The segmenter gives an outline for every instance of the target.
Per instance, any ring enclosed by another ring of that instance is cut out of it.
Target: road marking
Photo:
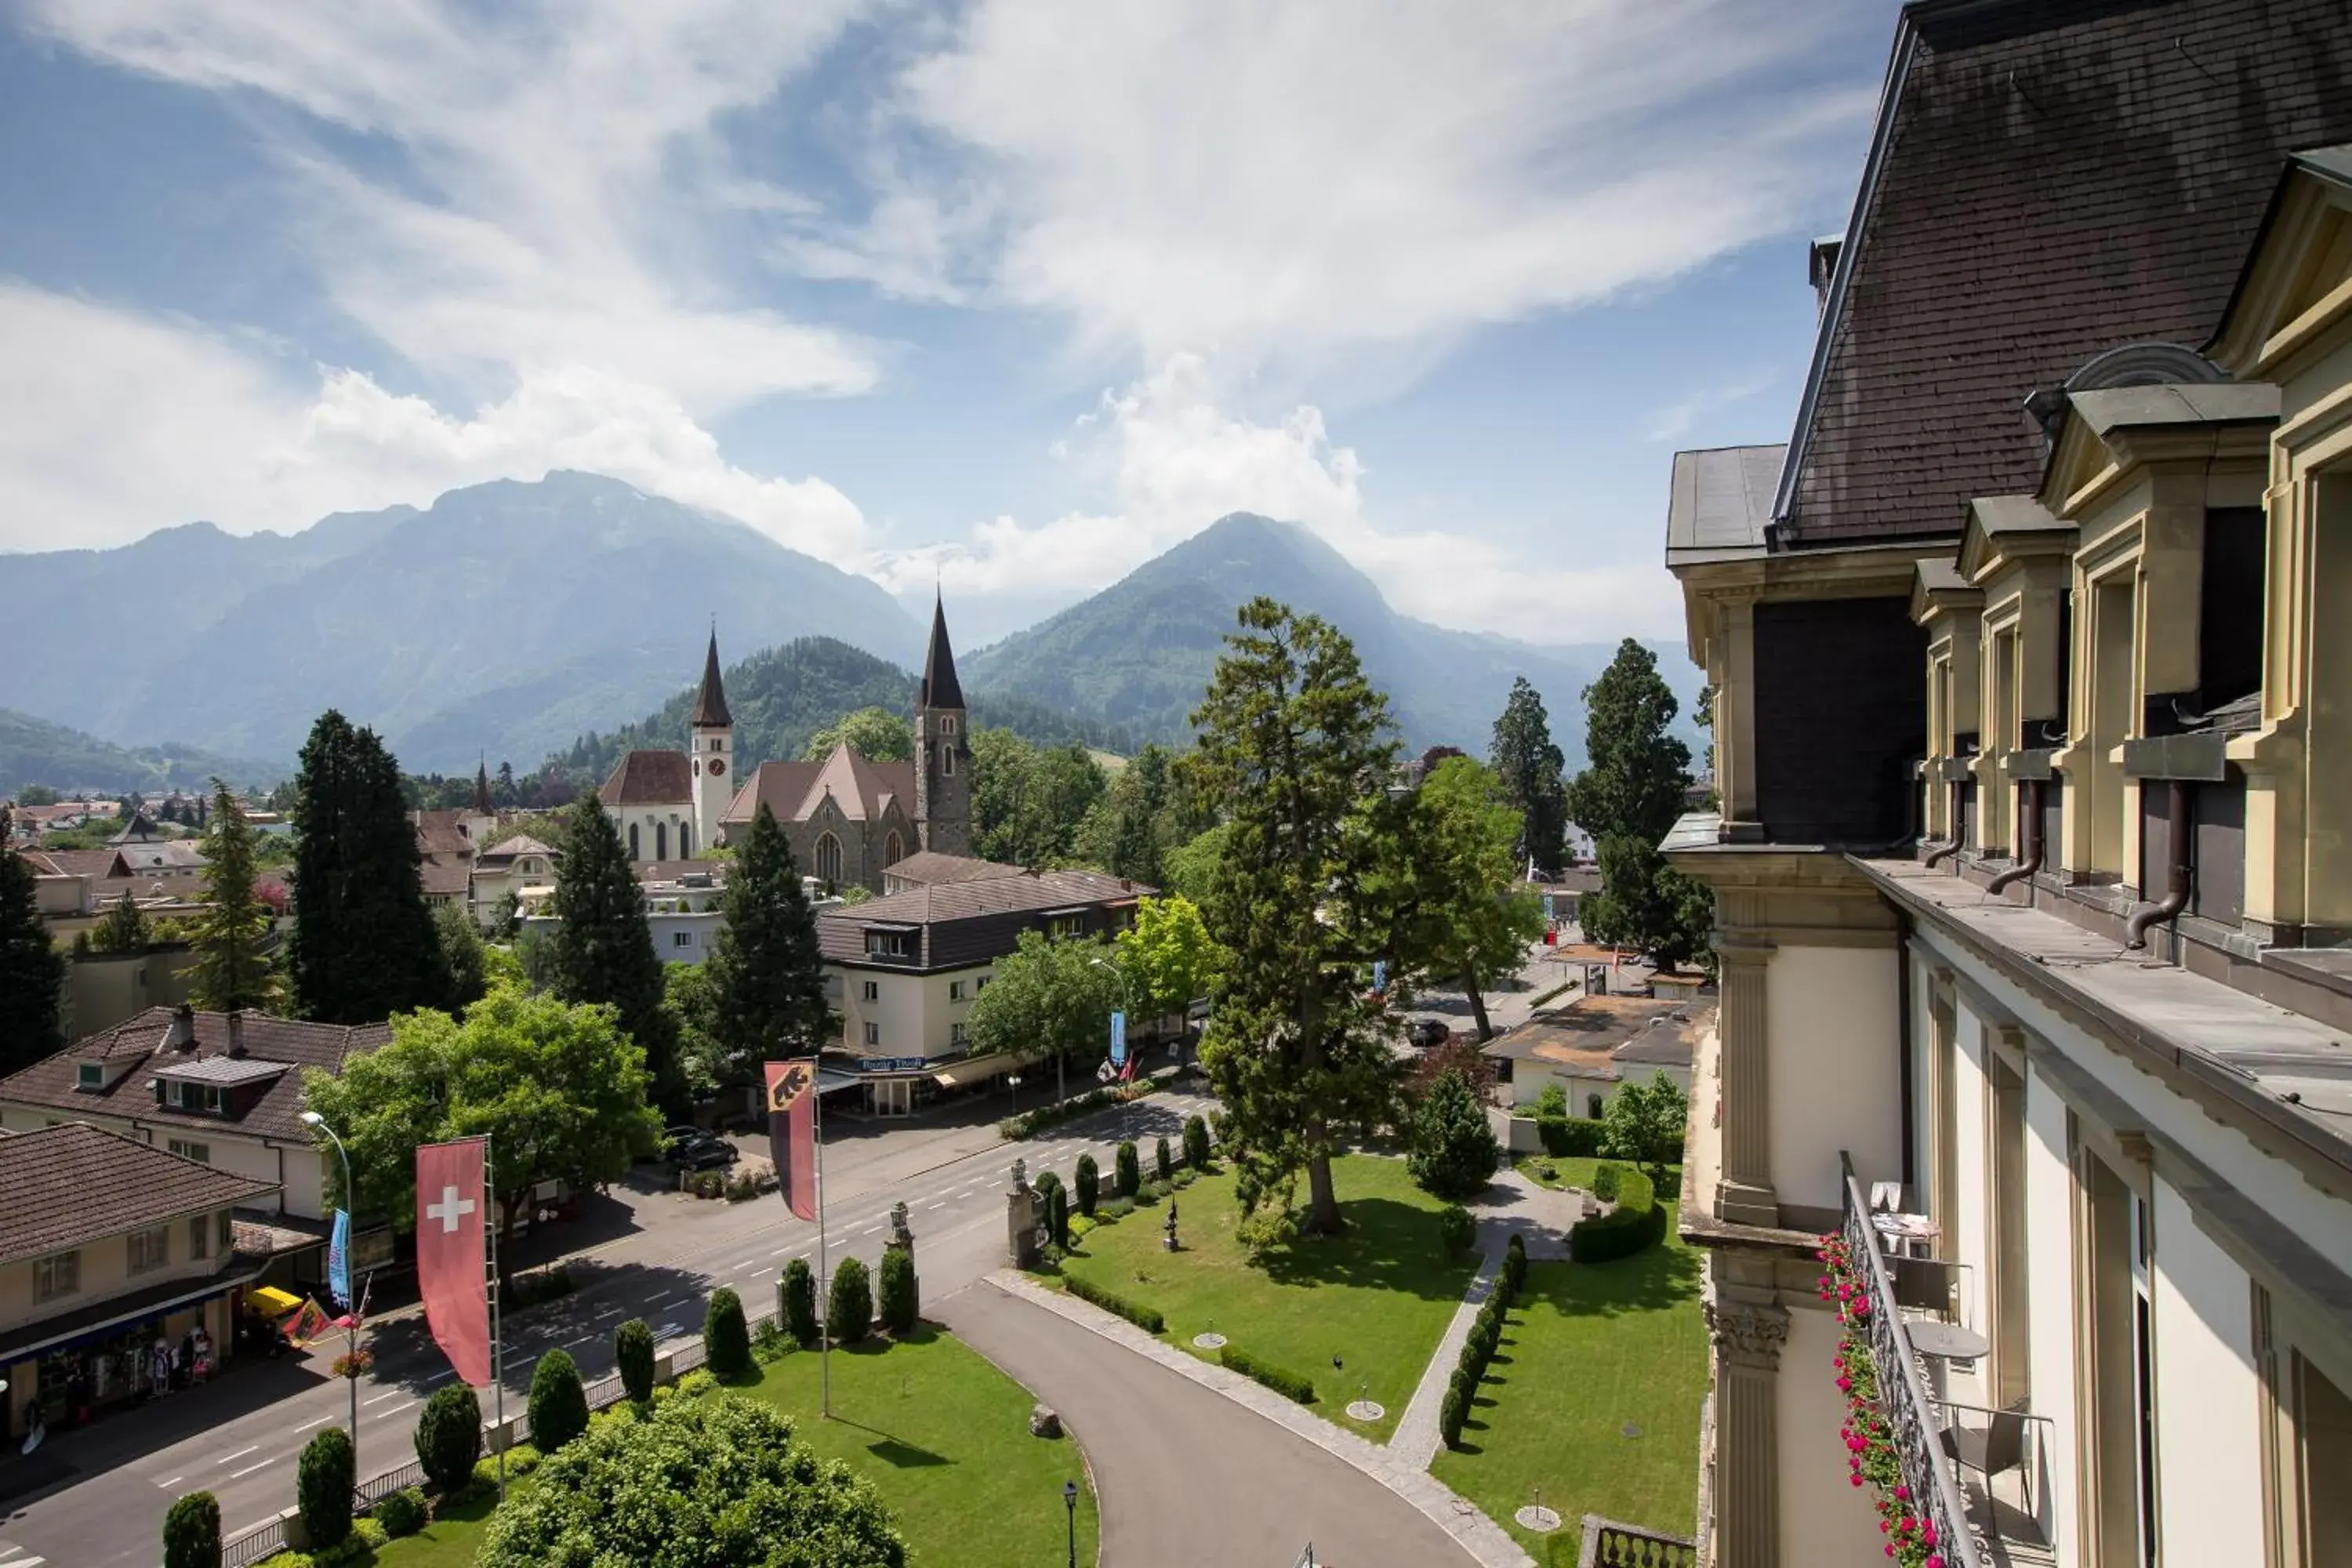
[[[379,1413],[376,1418],[380,1419],[397,1414],[409,1405],[417,1402],[413,1399],[404,1400],[401,1405],[394,1405],[384,1411]]]
[[[257,1451],[259,1444],[248,1446],[223,1457],[215,1462],[219,1465],[226,1465],[250,1453]]]
[[[739,1272],[757,1267],[761,1259],[756,1258],[743,1260],[734,1266],[734,1271]]]
[[[159,1480],[154,1483],[160,1488],[167,1489],[172,1487],[176,1485],[185,1478],[182,1476],[175,1476],[167,1479]]]
[[[945,1201],[931,1203],[926,1206],[926,1212],[935,1211],[948,1205]]]
[[[878,1224],[869,1226],[856,1233],[861,1237],[877,1233],[883,1227]]]
[[[332,1414],[323,1415],[300,1425],[294,1429],[297,1433],[306,1431],[336,1418]]]
[[[240,1469],[231,1472],[230,1479],[239,1479],[267,1468],[278,1461],[274,1457]]]
[[[612,1305],[593,1314],[596,1319],[601,1320],[620,1315],[625,1309],[617,1305]]]
[[[455,1376],[454,1367],[431,1375],[425,1381],[426,1385],[436,1384],[451,1378]]]
[[[387,1399],[401,1397],[403,1391],[394,1389],[370,1398],[362,1402],[363,1405],[371,1407]]]
[[[583,1333],[562,1342],[567,1347],[582,1344],[588,1342],[596,1337],[593,1333]]]
[[[956,1192],[952,1195],[958,1198],[972,1195],[977,1189],[973,1186],[967,1186]]]
[[[648,1307],[656,1307],[677,1299],[681,1292],[673,1291],[653,1299],[646,1303]]]

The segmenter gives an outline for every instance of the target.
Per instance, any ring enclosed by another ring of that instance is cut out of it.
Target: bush
[[[1109,1311],[1150,1333],[1158,1334],[1165,1331],[1165,1319],[1158,1310],[1131,1301],[1076,1277],[1065,1276],[1065,1285],[1069,1293],[1103,1310]]]
[[[1300,1228],[1296,1210],[1284,1206],[1262,1207],[1239,1220],[1234,1227],[1236,1242],[1253,1261],[1263,1260],[1268,1254],[1288,1246],[1297,1240]]]
[[[566,1351],[559,1347],[543,1352],[534,1368],[528,1396],[527,1414],[531,1444],[542,1453],[555,1453],[586,1429],[589,1415],[582,1379],[575,1363]]]
[[[1206,1171],[1212,1160],[1211,1138],[1207,1121],[1202,1115],[1194,1114],[1185,1119],[1181,1134],[1184,1163],[1188,1168],[1197,1171]]]
[[[1502,1284],[1508,1298],[1515,1300],[1523,1286],[1527,1266],[1527,1254],[1520,1237],[1515,1232],[1509,1239],[1504,1259],[1502,1272]]]
[[[1064,1184],[1060,1177],[1054,1172],[1047,1170],[1039,1172],[1033,1181],[1034,1189],[1050,1205],[1052,1192],[1064,1188]]]
[[[1141,1186],[1140,1165],[1136,1144],[1130,1140],[1119,1142],[1115,1152],[1116,1191],[1121,1196],[1132,1198],[1137,1195]]]
[[[352,1535],[346,1541],[344,1550],[349,1556],[355,1560],[362,1550],[374,1551],[386,1546],[391,1537],[388,1528],[379,1521],[371,1517],[362,1517],[354,1521]]]
[[[651,1398],[655,1376],[656,1339],[650,1327],[643,1319],[631,1319],[619,1325],[614,1333],[614,1351],[615,1364],[629,1400],[641,1404]]]
[[[436,1391],[427,1401],[414,1435],[415,1448],[425,1476],[436,1491],[446,1493],[467,1484],[482,1452],[481,1410],[474,1389],[454,1383]]]
[[[1553,1158],[1587,1157],[1598,1154],[1601,1148],[1601,1122],[1595,1120],[1538,1114],[1537,1121],[1538,1134],[1546,1152]]]
[[[1184,1166],[1178,1169],[1171,1177],[1171,1186],[1179,1191],[1190,1187],[1198,1177],[1199,1173],[1190,1166]]]
[[[1137,1195],[1138,1206],[1156,1205],[1166,1197],[1169,1188],[1157,1179],[1145,1179]]]
[[[829,1291],[826,1326],[833,1342],[838,1343],[854,1343],[864,1339],[871,1328],[873,1318],[873,1299],[869,1273],[864,1262],[850,1257],[836,1266]]]
[[[885,1328],[897,1336],[910,1333],[917,1326],[919,1311],[919,1282],[911,1253],[907,1247],[887,1247],[881,1258],[879,1279],[879,1315]]]
[[[755,1173],[746,1169],[728,1173],[723,1184],[723,1194],[730,1203],[745,1201],[758,1196],[762,1189],[762,1184]]]
[[[1594,1196],[1603,1202],[1618,1201],[1622,1167],[1612,1163],[1603,1163],[1597,1167],[1592,1181],[1592,1192]]]
[[[391,1538],[404,1538],[416,1534],[427,1521],[426,1505],[423,1492],[415,1487],[389,1494],[374,1505],[373,1515]]]
[[[795,1258],[787,1264],[782,1277],[782,1310],[786,1333],[803,1344],[814,1342],[818,1335],[814,1275],[806,1258]]]
[[[327,1426],[317,1432],[302,1451],[298,1465],[297,1500],[301,1521],[314,1552],[340,1546],[352,1531],[353,1491],[356,1481],[354,1451],[349,1433],[341,1426]]]
[[[1220,1363],[1301,1405],[1314,1404],[1316,1394],[1311,1379],[1266,1363],[1229,1343],[1219,1350]]]
[[[701,1399],[717,1391],[720,1386],[716,1378],[707,1368],[698,1368],[680,1378],[677,1385],[678,1395],[686,1400]]]
[[[172,1503],[163,1525],[163,1568],[219,1568],[221,1555],[219,1507],[213,1494],[201,1490],[184,1495]]]
[[[1071,1222],[1068,1191],[1057,1183],[1047,1194],[1046,1221],[1052,1245],[1066,1251],[1071,1243]]]
[[[1466,1079],[1457,1071],[1441,1074],[1412,1119],[1408,1166],[1413,1180],[1424,1189],[1442,1197],[1463,1199],[1482,1191],[1489,1183],[1501,1158],[1501,1149],[1486,1114]]]
[[[1446,1447],[1456,1449],[1471,1400],[1457,1388],[1449,1388],[1441,1406],[1441,1438]]]
[[[1656,1202],[1650,1179],[1638,1172],[1624,1171],[1616,1178],[1616,1206],[1606,1214],[1579,1222],[1569,1233],[1570,1257],[1579,1263],[1601,1263],[1633,1256],[1664,1239],[1668,1217],[1667,1207]]]
[[[1107,1220],[1118,1220],[1134,1212],[1137,1205],[1135,1199],[1118,1195],[1099,1205],[1098,1217]]]
[[[1074,1176],[1078,1212],[1083,1215],[1090,1217],[1096,1214],[1099,1194],[1099,1173],[1097,1163],[1091,1153],[1081,1153],[1076,1163]]]
[[[782,1359],[793,1347],[775,1315],[763,1318],[753,1333],[752,1345],[754,1355],[762,1364],[771,1364]]]
[[[1157,1180],[1165,1185],[1171,1178],[1174,1168],[1173,1157],[1169,1141],[1164,1135],[1157,1140],[1155,1153],[1155,1173]]]
[[[1564,1121],[1570,1115],[1564,1086],[1556,1080],[1546,1082],[1535,1104],[1533,1113],[1538,1121],[1549,1120]]]
[[[720,1381],[731,1383],[751,1377],[754,1371],[747,1323],[738,1292],[723,1286],[711,1293],[707,1309],[704,1333],[707,1363]]]
[[[1440,1213],[1438,1219],[1439,1235],[1442,1246],[1449,1257],[1458,1258],[1474,1247],[1475,1238],[1475,1224],[1468,1210],[1460,1205],[1447,1205]]]

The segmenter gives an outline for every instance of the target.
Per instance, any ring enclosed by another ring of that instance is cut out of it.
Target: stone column
[[[1726,842],[1759,842],[1765,837],[1757,800],[1754,628],[1755,601],[1748,597],[1734,597],[1724,605],[1718,625],[1725,645],[1724,677],[1715,700],[1715,722],[1722,775],[1717,780],[1721,816],[1720,837]]]
[[[1766,967],[1775,944],[1759,933],[1742,933],[1727,929],[1718,933],[1717,952],[1721,971],[1720,1072],[1721,1173],[1717,1193],[1716,1217],[1726,1221],[1769,1226],[1779,1225],[1778,1203],[1770,1178]]]
[[[1780,1568],[1778,1501],[1777,1382],[1780,1352],[1788,1333],[1788,1313],[1779,1307],[1730,1300],[1707,1300],[1703,1305],[1713,1348],[1716,1424],[1715,1521],[1712,1532],[1717,1568]]]

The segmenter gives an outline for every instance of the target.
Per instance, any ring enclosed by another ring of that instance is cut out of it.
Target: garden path
[[[1434,1351],[1408,1405],[1386,1447],[1401,1462],[1426,1471],[1442,1445],[1440,1415],[1449,1383],[1477,1312],[1489,1295],[1508,1242],[1498,1235],[1491,1238],[1478,1271]]]

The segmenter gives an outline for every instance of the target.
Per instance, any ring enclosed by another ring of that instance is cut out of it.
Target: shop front
[[[5,1410],[9,1439],[20,1443],[34,1433],[65,1429],[108,1413],[197,1386],[216,1374],[235,1339],[245,1275],[234,1279],[174,1282],[138,1298],[124,1298],[19,1328],[0,1338],[0,1373],[10,1385],[0,1410]]]

